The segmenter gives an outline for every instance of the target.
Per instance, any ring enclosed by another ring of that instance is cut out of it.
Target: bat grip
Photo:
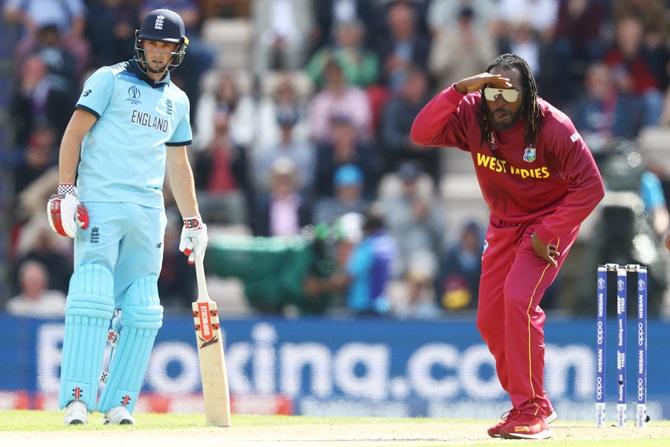
[[[196,256],[195,261],[196,278],[197,282],[198,294],[198,301],[210,301],[207,289],[204,268],[204,256]]]

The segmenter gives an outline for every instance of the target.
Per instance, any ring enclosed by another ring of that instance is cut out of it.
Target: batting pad
[[[78,267],[71,277],[65,313],[65,331],[63,343],[59,397],[59,407],[64,408],[71,400],[78,399],[84,402],[90,410],[95,408],[100,373],[102,366],[107,333],[114,306],[112,273],[101,265],[89,264]]]
[[[163,309],[159,301],[156,275],[150,275],[135,282],[129,287],[122,306],[121,319],[121,326],[118,343],[111,360],[109,375],[99,403],[99,410],[104,413],[117,406],[124,406],[132,413],[135,407],[156,335],[162,325]]]

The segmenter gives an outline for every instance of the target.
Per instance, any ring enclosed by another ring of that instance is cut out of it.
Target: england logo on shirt
[[[536,148],[532,146],[529,146],[524,149],[523,160],[526,162],[531,163],[536,160]]]

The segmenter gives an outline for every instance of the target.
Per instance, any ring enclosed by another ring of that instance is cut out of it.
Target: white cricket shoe
[[[111,424],[122,425],[135,425],[135,419],[130,413],[125,406],[117,406],[105,413],[104,420],[105,425]]]
[[[552,410],[552,413],[548,416],[547,416],[546,421],[549,425],[558,419],[558,415],[555,410]]]
[[[88,420],[88,413],[87,408],[85,403],[79,400],[72,400],[65,408],[65,412],[64,423],[67,425],[83,425],[87,424]]]

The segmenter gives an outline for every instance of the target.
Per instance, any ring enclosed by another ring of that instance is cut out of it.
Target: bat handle
[[[207,288],[206,283],[204,268],[204,256],[196,256],[195,261],[196,278],[197,282],[198,294],[198,301],[210,301],[210,299]]]

